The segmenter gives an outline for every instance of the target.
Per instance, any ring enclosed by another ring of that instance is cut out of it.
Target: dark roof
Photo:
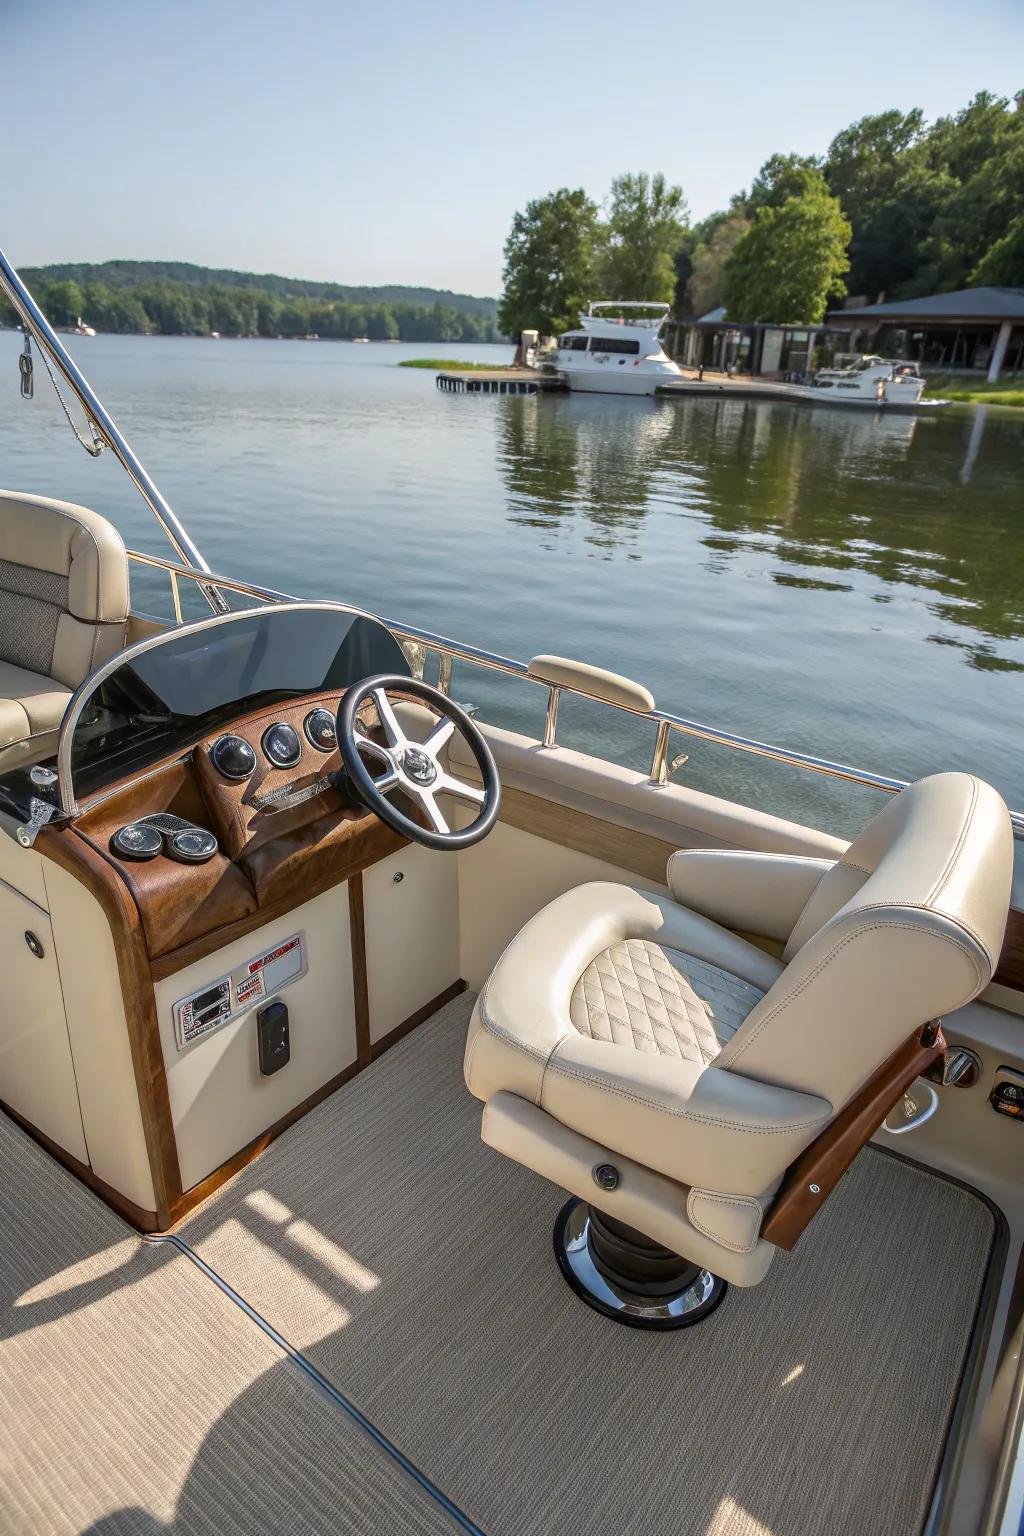
[[[862,319],[928,321],[986,320],[996,322],[1007,320],[1024,322],[1024,287],[989,287],[972,288],[915,299],[901,300],[862,307],[830,311],[828,319],[833,322],[856,322]]]

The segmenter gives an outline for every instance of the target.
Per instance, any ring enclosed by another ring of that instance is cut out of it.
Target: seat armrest
[[[728,928],[786,943],[818,883],[833,866],[833,860],[745,851],[696,849],[675,852],[667,863],[667,882],[675,901]]]

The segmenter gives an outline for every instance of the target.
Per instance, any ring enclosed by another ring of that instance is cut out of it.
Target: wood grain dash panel
[[[1024,991],[1024,911],[1011,907],[1009,914],[1002,952],[993,980],[1002,985]]]

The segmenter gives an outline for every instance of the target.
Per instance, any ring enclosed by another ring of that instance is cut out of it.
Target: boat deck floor
[[[733,1291],[700,1326],[664,1335],[625,1329],[594,1314],[569,1291],[554,1265],[550,1235],[562,1193],[481,1145],[478,1106],[462,1086],[461,1055],[471,998],[450,1004],[281,1137],[182,1225],[177,1238],[348,1399],[458,1508],[440,1504],[179,1247],[144,1243],[0,1116],[0,1302],[0,1529],[37,1532],[359,1532],[411,1533],[477,1528],[491,1536],[767,1536],[906,1536],[923,1525],[960,1382],[995,1228],[988,1206],[960,1187],[877,1151],[863,1153],[794,1254],[779,1254],[762,1286]]]

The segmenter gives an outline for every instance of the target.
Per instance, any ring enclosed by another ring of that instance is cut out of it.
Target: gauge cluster
[[[256,750],[242,735],[230,732],[217,737],[210,750],[210,757],[214,767],[223,778],[233,782],[241,782],[250,778],[257,767],[258,758]],[[286,721],[274,721],[263,730],[260,742],[260,753],[272,768],[283,770],[297,766],[303,758],[303,741],[295,727]],[[319,753],[326,754],[334,752],[337,747],[336,715],[322,705],[308,711],[302,722],[302,733],[307,743]]]

